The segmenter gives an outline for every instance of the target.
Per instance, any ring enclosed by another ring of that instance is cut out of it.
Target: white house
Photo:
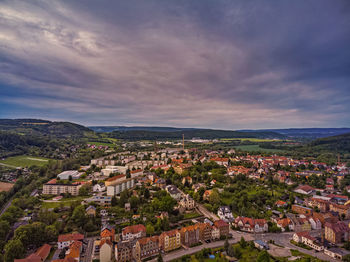
[[[322,224],[320,220],[316,218],[311,217],[310,219],[309,217],[309,221],[311,225],[311,227],[313,230],[322,229]]]
[[[93,188],[93,192],[102,192],[106,190],[105,184],[103,183],[98,183],[94,185]]]
[[[218,228],[215,226],[212,227],[211,236],[212,240],[215,240],[220,239],[220,232],[219,228]]]
[[[227,222],[233,222],[234,220],[234,218],[229,206],[221,206],[223,207],[219,207],[217,214],[219,217],[221,219]]]

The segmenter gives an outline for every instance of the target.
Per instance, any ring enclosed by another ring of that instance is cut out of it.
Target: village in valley
[[[76,261],[86,262],[135,261],[153,260],[164,261],[189,261],[193,259],[215,259],[219,261],[254,261],[259,258],[304,261],[335,261],[350,258],[350,207],[348,179],[350,170],[348,166],[340,161],[331,165],[309,158],[298,159],[273,153],[257,154],[231,149],[211,150],[208,141],[200,141],[198,145],[207,144],[206,148],[189,146],[183,140],[176,142],[141,142],[135,151],[135,142],[125,143],[117,150],[103,146],[87,145],[88,150],[99,151],[99,157],[90,159],[88,164],[75,169],[70,169],[57,173],[31,193],[30,198],[18,201],[3,214],[13,216],[10,232],[4,236],[5,241],[19,241],[26,258],[15,259],[16,262],[37,261],[71,262]],[[39,234],[40,230],[45,230],[44,236]]]

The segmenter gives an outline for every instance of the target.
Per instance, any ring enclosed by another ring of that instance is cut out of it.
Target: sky
[[[250,129],[304,127],[350,127],[350,1],[346,0],[257,0],[166,0],[122,0],[118,1],[92,0],[67,0],[63,1],[29,0],[0,1],[0,118],[36,118],[60,121],[70,121],[86,125],[124,125],[198,127],[225,129]]]

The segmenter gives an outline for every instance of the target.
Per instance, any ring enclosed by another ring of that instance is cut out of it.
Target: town
[[[123,145],[124,149],[114,153],[107,147],[88,146],[89,150],[100,150],[103,156],[90,159],[89,165],[82,165],[78,168],[61,172],[31,193],[29,198],[21,198],[3,212],[2,226],[11,226],[10,233],[4,234],[5,248],[5,257],[15,257],[15,251],[27,257],[13,260],[17,262],[34,261],[45,261],[50,255],[50,261],[61,262],[72,261],[140,261],[153,259],[168,261],[185,258],[206,248],[210,250],[209,256],[220,256],[228,261],[239,260],[244,254],[237,248],[233,249],[226,246],[244,241],[253,243],[251,247],[272,257],[296,257],[309,256],[328,261],[335,261],[350,258],[350,188],[347,181],[350,169],[345,163],[339,162],[332,166],[311,158],[299,159],[273,154],[258,155],[240,152],[233,149],[216,151],[208,149],[186,148],[183,140],[168,148],[164,142],[162,148],[156,147],[152,150],[127,150],[133,143]]]

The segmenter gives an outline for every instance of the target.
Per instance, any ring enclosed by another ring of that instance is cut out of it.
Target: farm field
[[[12,183],[0,182],[0,192],[6,192],[10,190],[11,190],[11,188],[15,185]]]
[[[3,160],[0,160],[0,164],[4,165],[5,166],[16,168],[17,167],[28,167],[36,165],[37,166],[43,166],[47,164],[50,159],[39,157],[34,156],[20,155],[22,156],[9,157]]]
[[[260,142],[275,142],[282,141],[286,141],[288,140],[272,139],[256,138],[223,138],[219,140],[224,141],[243,141]]]
[[[104,142],[100,142],[88,141],[87,144],[99,146],[106,146],[111,147],[115,147],[117,146],[113,143]]]
[[[234,146],[235,149],[238,149],[244,151],[249,151],[253,152],[257,151],[266,152],[284,152],[283,150],[275,149],[270,149],[262,148],[258,145],[241,145],[239,146]]]

